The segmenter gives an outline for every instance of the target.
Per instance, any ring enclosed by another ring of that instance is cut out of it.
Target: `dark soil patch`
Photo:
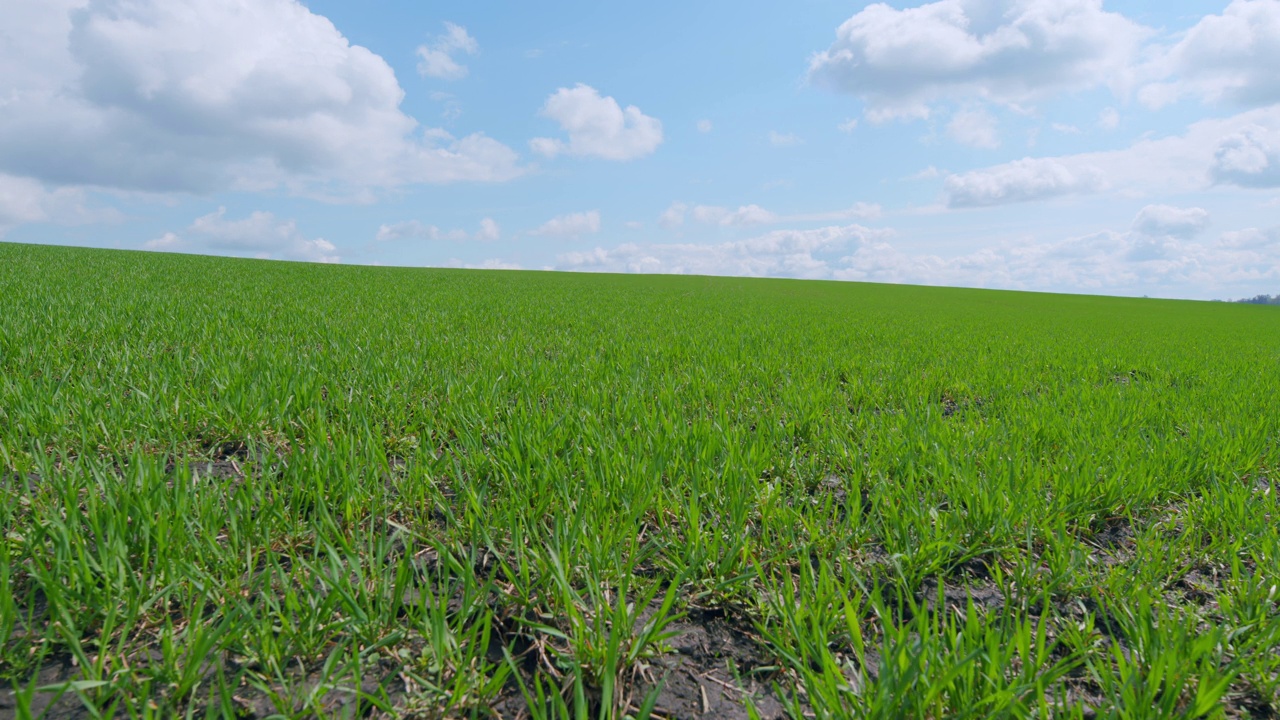
[[[1102,564],[1110,566],[1126,562],[1134,557],[1136,548],[1135,531],[1129,519],[1122,517],[1108,519],[1095,524],[1085,539],[1086,543],[1095,549],[1094,555]]]
[[[1134,532],[1131,522],[1126,518],[1112,518],[1103,522],[1095,530],[1092,537],[1092,541],[1100,547],[1110,550],[1121,549],[1132,549],[1134,545]]]
[[[648,670],[639,672],[634,689],[637,697],[644,698],[653,688],[661,686],[656,707],[657,712],[668,717],[749,718],[745,702],[750,701],[763,719],[784,717],[783,706],[767,683],[768,676],[753,671],[770,666],[771,659],[745,630],[736,626],[719,612],[697,612],[668,627],[670,631],[679,634],[668,641],[671,652],[650,660]]]
[[[42,483],[42,479],[37,475],[33,473],[20,473],[14,472],[0,475],[0,482],[2,482],[6,489],[16,493],[20,493],[24,491],[29,495],[33,493],[35,488]]]
[[[1111,376],[1111,381],[1117,384],[1124,385],[1128,385],[1135,382],[1151,381],[1151,376],[1148,372],[1138,369],[1132,369],[1124,372],[1117,373]]]
[[[250,458],[250,449],[248,444],[243,441],[231,441],[209,446],[207,449],[215,459],[224,459],[237,458],[242,460]]]
[[[76,720],[93,717],[73,691],[68,691],[59,697],[56,692],[36,693],[30,707],[33,717],[43,717],[49,720]],[[70,655],[45,665],[37,675],[35,682],[38,687],[63,683],[79,679],[81,669],[71,664]],[[0,689],[0,720],[11,720],[17,717],[17,700],[13,688]]]
[[[943,393],[939,400],[943,418],[950,418],[964,413],[969,410],[981,410],[986,402],[984,398],[963,396],[957,397],[949,392]]]
[[[279,698],[279,702],[269,694],[256,687],[241,687],[233,694],[233,703],[241,719],[250,720],[280,715],[283,710],[287,715],[316,716],[330,718],[352,718],[378,716],[377,708],[366,698],[382,696],[385,685],[374,676],[366,676],[360,681],[359,697],[349,681],[338,683],[336,687],[324,685],[325,679],[318,673],[313,673],[293,688],[291,697]],[[304,699],[314,694],[318,698],[309,707]]]
[[[807,503],[820,508],[829,502],[839,518],[843,519],[851,514],[858,514],[864,517],[871,513],[872,503],[868,487],[864,483],[856,497],[850,497],[848,482],[842,476],[830,474],[806,489],[804,497],[793,499],[789,503]]]
[[[970,599],[978,610],[998,610],[1005,605],[1006,599],[999,586],[991,580],[972,577],[966,577],[960,580],[928,578],[923,581],[917,599],[931,610],[937,610],[939,603],[939,585],[941,584],[942,603],[944,607],[959,612],[966,612]]]
[[[654,718],[724,718],[728,720],[747,720],[747,702],[751,703],[763,720],[774,720],[786,717],[783,705],[772,689],[773,670],[772,659],[746,630],[717,610],[694,610],[688,616],[667,626],[667,631],[676,634],[665,642],[669,651],[640,663],[627,674],[617,692],[628,698],[633,714],[649,695],[657,690]],[[492,708],[500,718],[515,720],[529,717],[527,706],[516,684],[512,680]],[[526,685],[532,680],[526,675]]]
[[[241,463],[235,458],[224,460],[189,460],[187,464],[191,470],[194,479],[200,479],[204,478],[218,480],[242,480],[245,476],[245,472]],[[177,463],[171,462],[166,465],[166,472],[170,474],[175,473],[179,467]]]
[[[1217,608],[1217,596],[1222,590],[1225,578],[1216,572],[1207,572],[1202,569],[1193,569],[1172,583],[1165,596],[1167,601],[1175,605],[1193,605],[1203,608]]]
[[[1226,716],[1233,719],[1238,718],[1248,718],[1254,720],[1271,720],[1280,717],[1280,713],[1277,713],[1272,703],[1256,692],[1250,691],[1234,697],[1228,696],[1226,707]]]
[[[1098,717],[1098,709],[1107,707],[1107,701],[1101,693],[1100,689],[1092,680],[1084,678],[1069,678],[1064,681],[1061,689],[1063,693],[1062,699],[1064,708],[1078,707],[1082,709],[1082,715],[1085,720],[1092,720]]]

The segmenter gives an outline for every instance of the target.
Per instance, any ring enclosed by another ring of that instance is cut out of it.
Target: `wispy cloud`
[[[461,54],[474,55],[480,50],[476,39],[470,35],[464,27],[447,21],[444,34],[436,38],[433,43],[420,45],[416,51],[420,59],[417,68],[421,76],[452,81],[462,79],[468,75],[468,68],[457,61],[455,55]]]
[[[798,136],[791,133],[782,133],[770,130],[768,137],[770,144],[776,147],[789,147],[801,144],[804,141]]]
[[[444,230],[437,226],[414,220],[381,225],[376,234],[375,239],[380,242],[410,239],[433,241],[461,241],[470,240],[487,241],[499,239],[501,235],[499,225],[490,218],[485,218],[480,221],[478,230],[473,233],[460,229]]]
[[[674,202],[660,216],[658,221],[661,226],[670,230],[682,227],[687,219],[698,224],[726,227],[738,227],[796,222],[832,221],[855,219],[874,219],[881,215],[882,209],[878,204],[859,202],[849,207],[834,211],[783,215],[773,212],[755,204],[744,205],[734,209],[728,207]]]
[[[584,212],[577,212],[555,217],[533,230],[529,231],[530,235],[560,238],[576,238],[586,235],[597,233],[601,226],[601,217],[598,209]]]

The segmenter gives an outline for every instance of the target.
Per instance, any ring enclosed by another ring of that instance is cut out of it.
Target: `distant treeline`
[[[1267,305],[1280,305],[1280,294],[1272,296],[1261,294],[1250,298],[1242,299],[1235,301],[1241,303]]]

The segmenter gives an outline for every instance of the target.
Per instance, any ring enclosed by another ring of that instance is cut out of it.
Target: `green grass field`
[[[345,267],[0,244],[0,717],[523,717],[610,718],[1275,717],[1280,708],[1280,503],[1280,309],[1256,306],[824,282]]]

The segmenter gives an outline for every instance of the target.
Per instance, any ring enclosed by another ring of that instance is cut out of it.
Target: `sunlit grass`
[[[1280,312],[1268,307],[816,282],[337,267],[0,244],[0,677],[9,689],[0,711],[35,717],[52,702],[103,717],[329,716],[473,716],[519,706],[536,717],[608,718],[665,712],[658,692],[682,632],[717,617],[760,654],[751,668],[728,658],[703,673],[746,711],[805,717],[1265,717],[1280,710],[1276,472],[1280,441]]]

